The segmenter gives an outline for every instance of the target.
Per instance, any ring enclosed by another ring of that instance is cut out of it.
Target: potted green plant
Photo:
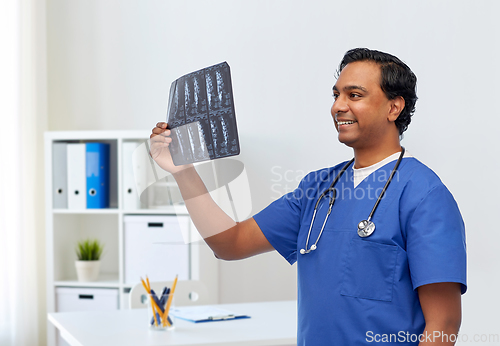
[[[78,259],[75,263],[77,274],[78,280],[82,282],[95,281],[97,280],[99,273],[100,263],[100,259],[103,251],[104,245],[96,239],[86,239],[77,243],[76,252]]]

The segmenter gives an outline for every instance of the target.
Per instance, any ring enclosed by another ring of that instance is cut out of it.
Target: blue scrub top
[[[337,174],[347,162],[308,174],[300,183],[297,189],[274,202],[254,217],[262,231],[274,248],[291,264],[298,262],[298,345],[316,346],[321,345],[418,345],[417,336],[423,332],[425,323],[416,288],[422,285],[441,282],[456,282],[462,284],[462,293],[466,292],[466,252],[464,223],[454,198],[434,172],[414,158],[404,158],[376,211],[372,219],[377,228],[370,237],[360,238],[357,234],[357,224],[368,217],[396,162],[392,161],[371,174],[354,189],[353,170],[349,167],[336,184],[337,198],[316,249],[305,255],[298,253],[305,246],[315,204],[321,193],[328,188]],[[328,197],[320,202],[308,245],[316,241],[328,208]]]

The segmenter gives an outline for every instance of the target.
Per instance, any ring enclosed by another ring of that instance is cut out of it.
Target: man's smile
[[[354,124],[356,122],[354,121],[337,121],[337,123],[339,126],[346,125]]]
[[[356,120],[348,119],[343,118],[339,119],[336,117],[335,118],[335,123],[337,124],[338,128],[348,126],[353,124],[357,122]]]

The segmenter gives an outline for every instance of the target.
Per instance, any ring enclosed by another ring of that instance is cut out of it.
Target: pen
[[[210,316],[209,315],[208,320],[214,321],[219,320],[223,320],[234,319],[236,316],[233,314],[229,314],[231,315],[212,316]]]

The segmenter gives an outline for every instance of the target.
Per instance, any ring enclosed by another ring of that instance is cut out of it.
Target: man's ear
[[[388,116],[388,120],[392,122],[394,122],[398,117],[401,112],[404,108],[405,104],[405,99],[401,96],[399,96],[392,100],[391,101],[390,105],[391,107]]]

